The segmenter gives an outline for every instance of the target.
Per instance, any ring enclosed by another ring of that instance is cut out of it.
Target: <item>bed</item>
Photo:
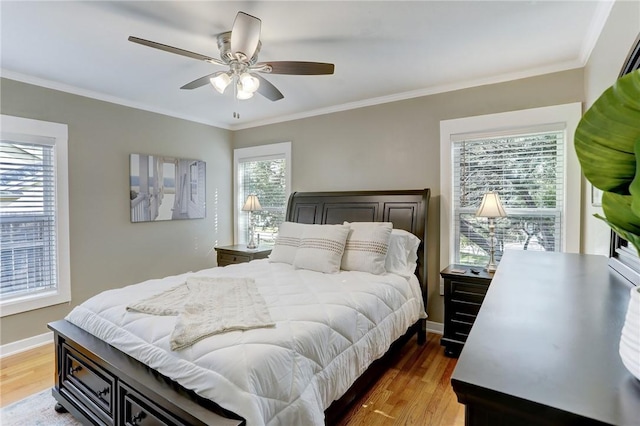
[[[56,370],[53,394],[58,402],[56,411],[69,411],[86,424],[125,425],[165,424],[214,425],[266,424],[332,424],[385,367],[385,358],[417,332],[419,344],[426,338],[424,308],[427,304],[426,255],[425,247],[429,190],[292,193],[288,204],[286,218],[290,229],[305,229],[306,236],[321,229],[323,235],[343,235],[344,229],[370,229],[370,222],[393,223],[394,232],[409,234],[419,242],[415,264],[410,265],[414,274],[386,273],[377,275],[352,267],[330,275],[316,269],[318,256],[298,257],[290,265],[286,259],[288,252],[277,245],[270,260],[260,260],[150,281],[103,293],[76,307],[66,319],[49,324],[54,333],[56,349]],[[167,349],[173,341],[172,327],[181,317],[151,315],[126,309],[140,301],[173,291],[186,282],[195,285],[222,279],[250,280],[269,308],[272,320],[247,331],[232,331],[197,340],[175,351]]]

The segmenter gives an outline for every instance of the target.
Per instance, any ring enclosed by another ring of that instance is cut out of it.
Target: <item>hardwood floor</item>
[[[53,342],[25,352],[0,358],[0,407],[3,407],[45,389],[53,386],[54,382],[55,359]]]
[[[441,335],[429,333],[427,342],[421,346],[416,344],[415,337],[403,347],[393,359],[387,370],[374,386],[359,400],[355,402],[351,409],[338,424],[338,426],[377,425],[409,425],[460,426],[464,425],[464,406],[458,403],[450,384],[450,378],[458,360],[445,357],[439,342]],[[52,343],[23,353],[6,357],[0,361],[0,406],[5,406],[54,385],[54,348]]]
[[[339,426],[412,425],[423,425],[460,426],[464,425],[464,406],[459,404],[450,384],[450,379],[458,359],[445,357],[443,347],[439,345],[441,335],[429,332],[427,341],[423,346],[417,345],[415,337],[402,348],[383,375],[360,400],[355,402],[351,409],[338,424]]]

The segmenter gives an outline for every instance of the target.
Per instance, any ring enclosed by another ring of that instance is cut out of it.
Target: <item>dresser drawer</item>
[[[115,380],[113,376],[88,359],[68,345],[64,344],[62,347],[62,366],[61,377],[62,385],[65,389],[79,400],[97,416],[107,424],[113,424],[115,400]]]
[[[218,253],[218,266],[224,266],[229,264],[233,264],[247,262],[251,260],[250,256],[235,254],[224,253],[220,252],[222,253]]]
[[[124,383],[120,383],[119,388],[119,396],[121,404],[119,424],[129,426],[166,426],[173,425],[178,426],[186,424],[152,402],[142,396]]]

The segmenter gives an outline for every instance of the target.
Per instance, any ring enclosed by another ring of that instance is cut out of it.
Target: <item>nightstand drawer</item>
[[[459,317],[464,318],[475,318],[480,310],[481,304],[476,302],[469,301],[451,300],[450,304],[446,307],[450,309],[450,313],[453,318]]]
[[[248,262],[259,259],[263,259],[268,257],[271,251],[271,247],[261,247],[254,249],[249,249],[244,245],[236,245],[232,246],[216,247],[215,249],[217,253],[217,260],[218,266],[224,266],[241,263]]]
[[[455,280],[451,280],[450,285],[451,290],[450,292],[452,301],[460,301],[473,302],[479,304],[483,301],[489,285],[470,282],[463,282]]]
[[[462,342],[465,342],[471,330],[473,324],[465,322],[452,320],[451,326],[448,334],[448,338],[449,337]]]
[[[222,253],[218,253],[218,262],[219,266],[223,266],[229,264],[233,264],[247,262],[251,260],[250,256],[235,254]]]

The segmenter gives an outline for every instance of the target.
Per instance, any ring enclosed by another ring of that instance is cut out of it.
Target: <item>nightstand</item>
[[[493,273],[486,272],[484,267],[452,264],[440,272],[444,282],[444,306],[445,310],[444,333],[441,339],[441,345],[445,346],[445,355],[451,357],[457,357],[462,349],[478,313],[493,277]],[[479,271],[476,275],[472,270]]]
[[[229,246],[217,247],[215,249],[217,253],[217,262],[218,266],[224,266],[232,264],[236,264],[245,262],[249,262],[253,260],[267,258],[271,252],[271,248],[263,247],[259,247],[255,249],[249,249],[244,245],[233,245]]]

